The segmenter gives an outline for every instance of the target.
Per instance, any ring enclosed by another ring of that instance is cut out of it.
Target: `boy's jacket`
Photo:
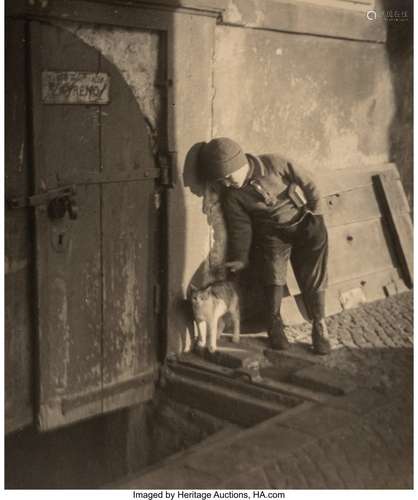
[[[316,214],[320,213],[320,193],[309,173],[301,167],[297,167],[284,158],[274,154],[268,154],[257,156],[247,154],[250,167],[250,174],[243,186],[238,189],[230,187],[224,189],[222,196],[222,203],[228,231],[228,259],[232,261],[238,260],[247,264],[253,235],[261,245],[266,237],[275,234],[280,238],[280,230],[300,219],[302,212],[306,209]],[[296,205],[289,195],[289,186],[294,183],[301,188],[306,199],[306,208]]]

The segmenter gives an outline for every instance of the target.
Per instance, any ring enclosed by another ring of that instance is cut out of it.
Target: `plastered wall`
[[[228,135],[237,139],[247,151],[264,152],[277,151],[312,170],[323,169],[337,169],[382,163],[389,160],[388,132],[395,110],[390,70],[384,45],[311,36],[280,33],[219,26],[216,31],[216,46],[214,66],[214,84],[216,91],[214,102],[214,136]]]
[[[211,217],[206,201],[206,189],[198,177],[196,160],[200,142],[211,138],[212,122],[213,77],[212,73],[215,19],[201,16],[175,15],[174,20],[173,44],[171,56],[174,68],[174,98],[171,146],[177,151],[177,171],[175,188],[170,192],[169,211],[169,237],[168,260],[169,273],[168,334],[168,352],[177,352],[190,347],[191,321],[190,310],[186,301],[188,287],[192,281],[201,284],[207,280],[210,272],[210,250],[212,246],[213,233],[208,222]]]

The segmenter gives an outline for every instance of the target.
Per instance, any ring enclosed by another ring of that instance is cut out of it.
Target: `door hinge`
[[[158,154],[158,159],[160,170],[160,178],[159,176],[160,185],[165,186],[163,187],[173,188],[175,184],[175,176],[177,160],[177,152],[171,151],[172,152],[162,153]]]
[[[169,78],[168,78],[164,80],[158,80],[154,82],[154,86],[158,88],[169,88],[173,87],[173,80]]]

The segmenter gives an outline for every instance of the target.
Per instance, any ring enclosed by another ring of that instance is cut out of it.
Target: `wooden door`
[[[63,217],[57,217],[47,202],[36,207],[36,250],[39,395],[39,428],[49,429],[118,408],[139,403],[152,397],[157,366],[157,350],[153,298],[157,265],[156,248],[158,225],[155,197],[155,183],[158,171],[152,152],[144,118],[131,90],[118,70],[98,52],[61,27],[33,21],[30,28],[33,123],[33,169],[35,193],[48,193],[55,188],[74,185],[76,190],[74,200],[79,216],[73,220],[68,209]],[[57,202],[60,207],[69,203],[67,199]]]

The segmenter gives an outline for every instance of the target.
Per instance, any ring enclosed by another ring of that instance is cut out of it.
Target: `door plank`
[[[333,170],[326,170],[315,172],[314,176],[323,197],[365,186],[373,184],[372,176],[385,173],[394,179],[399,179],[400,175],[394,163],[388,163],[380,165],[374,165],[370,167],[352,168]]]
[[[413,283],[413,230],[409,210],[405,210],[405,204],[406,198],[399,181],[395,181],[387,176],[381,174],[374,177],[374,180],[381,197],[382,207],[388,222],[391,234],[407,282],[411,287]]]
[[[330,284],[336,283],[357,277],[358,276],[390,267],[396,265],[392,255],[388,247],[382,220],[380,219],[339,226],[331,228],[329,232],[330,245],[329,266],[329,280]]]
[[[329,276],[328,283],[331,285],[359,277],[366,274],[397,266],[396,260],[388,245],[383,219],[373,219],[368,221],[357,222],[329,228],[329,259],[328,270]],[[293,271],[289,267],[287,285],[290,295],[296,295],[300,293]]]
[[[362,275],[355,278],[330,285],[326,291],[326,315],[328,316],[339,313],[343,310],[341,303],[341,294],[350,290],[357,289],[361,289],[365,297],[367,302],[378,300],[386,297],[385,287],[392,286],[396,291],[396,293],[401,293],[407,290],[407,288],[401,277],[400,270],[393,268],[389,268],[383,270]],[[304,312],[302,315],[300,308],[301,296],[290,296],[283,299],[282,312],[282,316],[285,323],[290,325],[304,323],[307,319]]]
[[[100,171],[99,118],[99,106],[42,104],[42,96],[38,94],[35,103],[39,104],[38,115],[35,132],[39,137],[39,141],[36,146],[42,156],[43,163],[37,171],[37,184],[36,189],[40,190],[42,181],[48,188],[78,182],[80,173]],[[94,50],[85,45],[67,31],[56,26],[39,23],[39,28],[40,59],[34,68],[34,77],[36,85],[40,90],[42,71],[99,71],[100,55]]]
[[[124,404],[115,406],[129,406],[143,401],[149,399],[148,395],[153,394],[154,390],[155,382],[158,376],[158,369],[154,367],[146,371],[142,371],[140,375],[131,378],[125,381],[108,386],[102,390],[82,394],[76,394],[62,399],[62,412],[66,414],[81,406],[98,400],[114,398],[116,397],[120,400],[130,396],[130,401]]]
[[[153,288],[156,277],[155,244],[155,226],[156,210],[154,204],[154,179],[136,181],[102,184],[103,252],[104,305],[103,328],[103,376],[104,390],[136,377],[146,370],[154,370],[156,363],[156,336],[154,331]],[[127,176],[156,167],[145,121],[131,90],[116,68],[103,57],[100,68],[111,76],[112,99],[101,119],[102,166],[104,178],[123,179]],[[103,411],[109,411],[121,406],[138,403],[152,396],[154,381],[143,386],[131,387],[113,394],[104,394]]]
[[[382,214],[380,208],[376,195],[374,187],[370,184],[369,186],[361,187],[348,191],[346,191],[325,197],[323,201],[323,211],[326,223],[328,228],[340,225],[380,218]],[[406,204],[403,209],[408,210],[408,205]]]
[[[39,219],[44,218],[38,226],[42,235],[50,242],[58,237],[63,230],[69,245],[66,252],[60,253],[50,250],[47,261],[39,262],[38,272],[47,276],[51,276],[51,269],[55,269],[54,276],[50,278],[40,297],[41,312],[39,334],[39,343],[41,394],[41,418],[40,422],[41,428],[51,428],[63,422],[56,414],[56,422],[48,410],[52,407],[59,413],[62,395],[98,390],[102,388],[101,367],[101,314],[100,297],[101,293],[100,276],[100,246],[90,245],[90,241],[100,241],[100,228],[98,218],[90,215],[95,213],[99,199],[99,186],[85,186],[79,189],[78,202],[80,206],[80,215],[76,223],[67,221],[54,223],[48,221],[45,213],[39,215]],[[102,407],[100,402],[85,407],[85,417],[101,411]],[[77,420],[77,415],[65,418],[67,422]]]
[[[152,145],[150,139],[151,130],[147,128],[143,114],[132,91],[116,67],[102,56],[100,65],[101,71],[110,74],[111,96],[111,101],[101,113],[102,140],[101,145],[101,159],[104,179],[112,179],[135,178],[135,173],[142,178],[141,172],[157,167],[156,163],[152,154]]]
[[[152,239],[146,234],[142,234],[141,230],[152,215],[152,186],[148,186],[148,193],[143,190],[144,183],[137,183],[110,185],[103,186],[103,267],[105,295],[104,300],[104,384],[106,385],[137,373],[149,365],[153,360],[153,335],[152,326],[153,322],[152,297],[152,280],[151,251]]]

